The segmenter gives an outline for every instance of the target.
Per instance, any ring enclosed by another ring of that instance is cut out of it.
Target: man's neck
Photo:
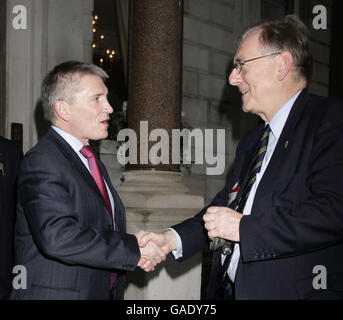
[[[264,121],[269,122],[285,103],[291,99],[296,93],[302,90],[307,87],[307,83],[305,80],[301,80],[298,82],[293,82],[293,85],[284,86],[278,94],[277,101],[278,102],[273,105],[277,106],[271,110],[270,109],[268,113],[261,114],[260,116]]]

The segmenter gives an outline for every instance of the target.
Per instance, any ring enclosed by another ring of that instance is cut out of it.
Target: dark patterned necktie
[[[232,208],[238,212],[243,213],[246,203],[256,179],[257,174],[260,172],[265,155],[267,150],[270,132],[271,130],[269,125],[266,125],[264,131],[259,143],[258,150],[251,162],[250,171],[248,177],[247,182],[243,190],[241,198],[233,202],[237,203],[236,208]],[[231,241],[226,241],[222,248],[223,252],[226,256],[223,266],[223,289],[224,293],[232,290],[232,285],[227,272],[228,267],[231,261],[235,243]],[[233,207],[232,205],[229,207]]]
[[[111,216],[112,224],[112,229],[114,229],[114,222],[112,212],[112,208],[110,200],[104,180],[91,147],[89,145],[85,145],[80,151],[80,152],[83,156],[87,158],[90,170],[93,177],[102,195],[109,210],[109,212]],[[117,275],[116,273],[111,273],[110,278],[110,290],[111,290],[115,281],[116,281]]]
[[[268,143],[270,132],[270,127],[271,126],[267,125],[264,131],[259,143],[258,150],[251,162],[249,169],[250,171],[248,175],[247,181],[242,192],[242,196],[233,200],[232,203],[228,203],[228,207],[238,212],[243,213],[245,205],[255,181],[256,181],[256,175],[260,172],[265,154],[267,150]],[[230,255],[232,252],[233,245],[230,241],[218,238],[215,238],[211,243],[210,249],[215,251],[221,247],[224,255]]]
[[[256,175],[260,172],[265,155],[267,150],[270,132],[271,130],[269,125],[267,125],[261,138],[259,144],[258,150],[251,162],[252,163],[250,171],[248,177],[247,182],[242,193],[242,198],[232,201],[236,204],[229,206],[238,212],[243,213],[247,200],[250,194],[252,188],[256,180]],[[234,286],[228,276],[227,270],[231,261],[235,243],[231,241],[226,240],[222,248],[222,251],[226,256],[222,269],[223,271],[223,276],[222,289],[224,298],[228,299],[232,299],[232,292],[234,292]]]
[[[246,185],[243,192],[236,211],[243,213],[244,208],[247,200],[250,194],[252,188],[256,180],[256,175],[260,172],[265,155],[267,150],[269,137],[270,133],[271,130],[269,125],[268,124],[265,128],[264,132],[261,139],[260,140],[258,151],[252,161],[253,164],[250,170]]]

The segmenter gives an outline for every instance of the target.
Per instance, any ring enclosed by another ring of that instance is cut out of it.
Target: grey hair
[[[55,118],[54,108],[57,101],[62,100],[72,104],[74,94],[77,92],[77,87],[82,76],[87,75],[95,75],[100,77],[105,82],[109,77],[105,71],[99,67],[93,64],[86,63],[75,61],[69,61],[58,65],[45,76],[42,86],[40,98],[44,112],[45,118],[51,122],[53,122]]]
[[[312,75],[312,56],[310,52],[309,45],[310,41],[309,36],[309,31],[300,18],[294,15],[287,15],[286,17],[272,20],[268,20],[247,30],[240,39],[239,44],[252,32],[260,30],[259,41],[263,48],[271,48],[277,51],[288,51],[292,54],[295,61],[294,67],[296,75],[296,79],[305,79],[308,83],[311,79]]]

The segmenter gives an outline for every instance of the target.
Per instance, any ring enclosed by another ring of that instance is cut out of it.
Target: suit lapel
[[[78,156],[68,143],[57,133],[52,129],[50,128],[47,134],[47,138],[53,141],[62,154],[64,154],[70,163],[94,192],[99,201],[103,202],[104,208],[108,211],[106,203],[102,196],[102,195],[97,185],[88,169],[87,169]],[[111,215],[107,214],[107,216],[109,220]]]
[[[295,130],[298,123],[306,105],[310,98],[306,91],[307,90],[303,90],[295,102],[293,106],[283,129],[269,163],[257,189],[255,199],[257,199],[264,194],[270,194],[274,189],[276,179],[274,178],[281,172],[283,164],[287,162],[287,157],[290,157],[289,147],[292,143],[296,137]]]

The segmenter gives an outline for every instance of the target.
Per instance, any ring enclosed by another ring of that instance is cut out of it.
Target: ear
[[[62,100],[57,100],[59,101],[56,101],[54,108],[57,119],[58,118],[64,121],[65,122],[69,122],[70,118],[70,107],[68,103]]]
[[[289,73],[293,65],[294,58],[293,57],[291,53],[287,51],[283,52],[279,55],[279,62],[278,77],[277,77],[279,81],[282,81]]]

